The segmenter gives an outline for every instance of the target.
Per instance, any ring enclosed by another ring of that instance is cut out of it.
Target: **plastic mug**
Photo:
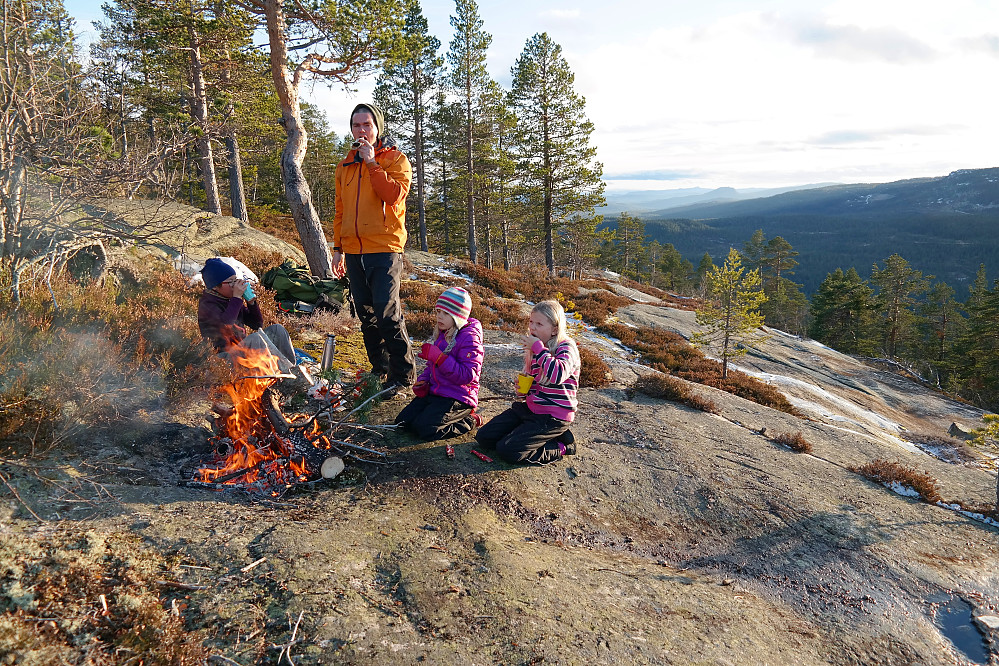
[[[518,395],[526,395],[529,391],[534,381],[534,377],[531,375],[523,373],[518,373],[517,378],[517,391]]]

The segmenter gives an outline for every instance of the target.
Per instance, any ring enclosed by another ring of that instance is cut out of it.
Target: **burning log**
[[[353,450],[384,457],[384,453],[347,441],[352,435],[333,436],[340,428],[355,425],[346,422],[348,417],[361,409],[379,394],[368,397],[336,424],[331,417],[325,432],[316,418],[323,414],[332,415],[334,403],[339,404],[346,395],[335,401],[329,399],[310,417],[286,417],[281,407],[281,395],[275,383],[278,375],[276,361],[265,351],[250,350],[237,361],[248,373],[226,389],[234,407],[214,409],[219,417],[219,437],[212,441],[219,464],[202,466],[188,485],[205,488],[238,488],[277,496],[296,484],[337,477],[345,468],[343,457],[349,455],[363,462],[365,458],[347,452]],[[310,383],[310,378],[303,367],[294,373],[294,390]],[[348,394],[359,400],[364,391],[370,392],[375,386],[359,386]]]

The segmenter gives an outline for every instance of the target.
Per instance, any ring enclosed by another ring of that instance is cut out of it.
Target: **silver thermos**
[[[334,333],[327,333],[321,360],[321,371],[329,371],[332,367],[336,345],[336,338]]]

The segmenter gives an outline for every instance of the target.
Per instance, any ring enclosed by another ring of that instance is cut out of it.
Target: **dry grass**
[[[492,293],[507,298],[517,297],[518,287],[516,276],[504,270],[490,269],[484,266],[463,261],[458,264],[461,271],[472,278],[474,284],[483,287]]]
[[[405,316],[406,329],[410,336],[416,340],[428,340],[436,329],[436,314],[422,311],[408,312]]]
[[[117,432],[120,422],[143,410],[158,406],[177,410],[205,399],[232,376],[229,364],[217,358],[213,347],[201,339],[196,318],[198,290],[187,290],[184,278],[164,265],[125,270],[118,275],[117,286],[81,285],[64,275],[55,277],[52,284],[58,309],[44,286],[33,284],[22,293],[22,307],[14,311],[4,284],[0,284],[0,400],[0,437],[12,452],[34,454],[77,439],[85,431]],[[2,271],[1,283],[10,273]]]
[[[232,256],[244,264],[260,278],[269,269],[281,265],[286,258],[285,254],[275,251],[264,250],[256,246],[246,243],[242,243],[238,245],[224,246],[216,249],[218,256]]]
[[[798,453],[812,453],[812,445],[804,437],[800,431],[795,433],[778,433],[769,439],[774,442],[785,446]]]
[[[660,373],[650,373],[638,377],[631,388],[651,397],[680,403],[699,410],[712,413],[718,413],[719,411],[715,403],[709,399],[703,397],[693,392],[687,383],[671,375]]]
[[[850,470],[878,483],[886,484],[895,483],[915,490],[924,501],[933,504],[941,500],[938,483],[926,472],[921,472],[897,462],[882,459],[878,459],[862,466],[849,468]]]
[[[586,347],[578,346],[581,363],[581,368],[579,382],[580,387],[601,388],[608,386],[612,378],[611,372],[609,367],[598,354]]]
[[[437,299],[444,290],[436,286],[423,282],[406,280],[401,283],[400,290],[400,297],[407,307],[409,311],[416,312],[426,312],[433,313],[436,305]]]

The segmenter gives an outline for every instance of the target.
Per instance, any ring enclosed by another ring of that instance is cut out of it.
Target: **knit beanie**
[[[211,258],[206,261],[201,273],[206,288],[213,289],[220,285],[223,281],[236,274],[235,270],[229,264],[218,258]]]
[[[363,103],[357,105],[353,110],[350,117],[352,122],[353,115],[363,111],[371,113],[374,119],[379,138],[382,138],[385,133],[385,125],[383,112],[381,110],[378,106],[372,103]]]
[[[436,307],[448,313],[454,318],[457,328],[461,328],[466,325],[471,312],[472,302],[470,295],[465,289],[458,287],[451,287],[444,291],[438,299],[436,303]]]

